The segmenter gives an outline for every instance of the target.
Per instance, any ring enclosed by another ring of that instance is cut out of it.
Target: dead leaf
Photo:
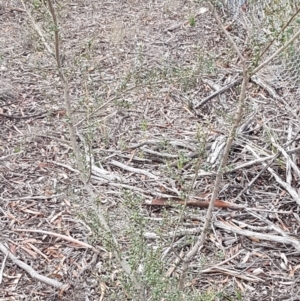
[[[37,254],[28,248],[24,246],[21,245],[20,248],[27,252],[27,253],[35,259],[37,258]]]
[[[38,168],[42,168],[40,169],[44,168],[48,168],[54,165],[52,164],[41,162],[38,164]]]
[[[100,282],[100,287],[101,293],[99,301],[103,301],[104,300],[105,292],[107,288],[107,287],[104,282]]]
[[[240,280],[239,282],[236,278],[235,281],[237,285],[241,291],[241,292],[245,293],[243,292],[245,291],[243,286],[240,282]]]
[[[248,251],[244,258],[244,259],[240,262],[245,263],[249,260],[250,256],[251,253],[249,252]]]
[[[300,268],[300,264],[297,265],[293,268],[292,269],[290,272],[289,276],[292,277],[293,277],[296,271]]]
[[[251,272],[255,275],[259,275],[264,274],[264,272],[262,268],[258,268],[256,269],[255,269]]]
[[[260,241],[257,237],[249,236],[249,239],[255,242],[259,242]]]

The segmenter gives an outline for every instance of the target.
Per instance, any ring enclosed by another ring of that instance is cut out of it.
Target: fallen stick
[[[202,106],[210,100],[217,96],[218,95],[223,93],[230,88],[239,83],[242,81],[242,78],[239,78],[217,91],[208,96],[198,103],[199,104],[194,105],[194,109],[196,109]]]
[[[214,221],[214,225],[219,228],[223,229],[223,230],[232,232],[241,235],[249,237],[253,237],[258,239],[260,240],[264,240],[281,243],[284,244],[293,245],[295,249],[299,252],[300,250],[300,241],[297,239],[293,237],[289,236],[284,237],[270,234],[260,233],[243,229],[236,227],[224,222],[218,221]]]
[[[49,278],[38,273],[30,266],[20,260],[15,256],[1,243],[0,244],[0,251],[7,256],[17,265],[22,269],[26,271],[31,277],[44,283],[52,286],[62,290],[64,291],[68,289],[70,285],[68,284],[63,284],[58,281],[54,279]]]
[[[99,253],[99,251],[92,246],[86,243],[85,243],[73,238],[74,237],[64,235],[57,233],[42,230],[28,229],[14,229],[14,231],[19,232],[26,232],[39,233],[54,236],[71,242],[77,244],[82,247],[92,249],[95,253]]]

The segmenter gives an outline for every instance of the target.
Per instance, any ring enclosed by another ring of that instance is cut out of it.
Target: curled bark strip
[[[159,206],[174,206],[178,204],[185,205],[191,207],[204,208],[208,208],[210,203],[208,200],[201,201],[196,199],[192,200],[185,201],[185,200],[178,198],[174,198],[170,199],[166,198],[157,198],[150,201],[152,202],[146,203],[146,205]],[[244,206],[230,203],[220,200],[216,200],[215,203],[215,207],[219,208],[242,209],[246,207]],[[171,201],[174,200],[174,202]]]

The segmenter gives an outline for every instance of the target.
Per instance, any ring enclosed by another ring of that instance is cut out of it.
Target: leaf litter
[[[100,205],[108,212],[110,223],[126,251],[129,247],[125,229],[130,221],[124,200],[129,194],[137,197],[139,214],[147,220],[145,237],[152,246],[156,245],[158,224],[164,217],[163,204],[169,214],[170,221],[163,234],[167,248],[174,235],[173,228],[182,210],[182,204],[189,192],[196,168],[199,163],[198,175],[186,205],[208,202],[214,183],[214,175],[218,164],[223,142],[233,117],[237,96],[235,56],[209,11],[193,2],[169,1],[145,2],[141,1],[89,2],[77,1],[63,4],[59,10],[64,66],[68,72],[72,94],[74,118],[77,122],[78,138],[92,166],[90,180],[98,193]],[[69,141],[62,98],[63,94],[52,58],[31,25],[20,1],[6,1],[0,8],[2,33],[1,38],[0,138],[1,272],[0,297],[4,300],[97,300],[112,295],[113,290],[121,290],[117,270],[112,271],[109,266],[111,258],[103,240],[94,234],[95,229],[80,215],[82,208],[89,209],[89,201],[79,180]],[[272,97],[273,90],[267,89],[254,81],[250,83],[244,117],[232,150],[228,167],[224,174],[218,201],[232,204],[232,209],[216,209],[213,227],[204,247],[191,264],[191,280],[186,286],[200,293],[214,290],[235,296],[239,290],[245,300],[297,300],[299,293],[299,217],[297,201],[299,197],[299,121],[283,104]],[[202,204],[186,208],[173,247],[180,252],[190,245],[189,239],[199,233],[205,214]],[[169,265],[168,277],[176,277],[178,271],[172,267],[176,260],[168,247],[162,257]],[[280,147],[286,146],[289,141],[287,155],[277,156]],[[18,265],[14,256],[34,271],[23,273],[27,269]],[[210,100],[210,95],[226,86],[230,87]],[[54,282],[42,282],[35,274],[43,275]],[[50,31],[45,30],[45,38],[51,46]],[[50,24],[46,17],[45,24],[39,23],[42,28]],[[291,99],[289,105],[294,107],[296,100]],[[28,6],[38,16],[42,13]],[[191,15],[196,23],[191,25]],[[275,175],[282,180],[280,185]]]

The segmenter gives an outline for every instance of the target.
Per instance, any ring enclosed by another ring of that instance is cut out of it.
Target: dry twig
[[[56,288],[60,289],[64,291],[68,289],[69,288],[69,284],[63,284],[54,279],[51,279],[38,273],[31,267],[22,261],[20,260],[15,256],[1,243],[0,244],[0,251],[7,256],[17,265],[22,269],[26,271],[31,277]]]

